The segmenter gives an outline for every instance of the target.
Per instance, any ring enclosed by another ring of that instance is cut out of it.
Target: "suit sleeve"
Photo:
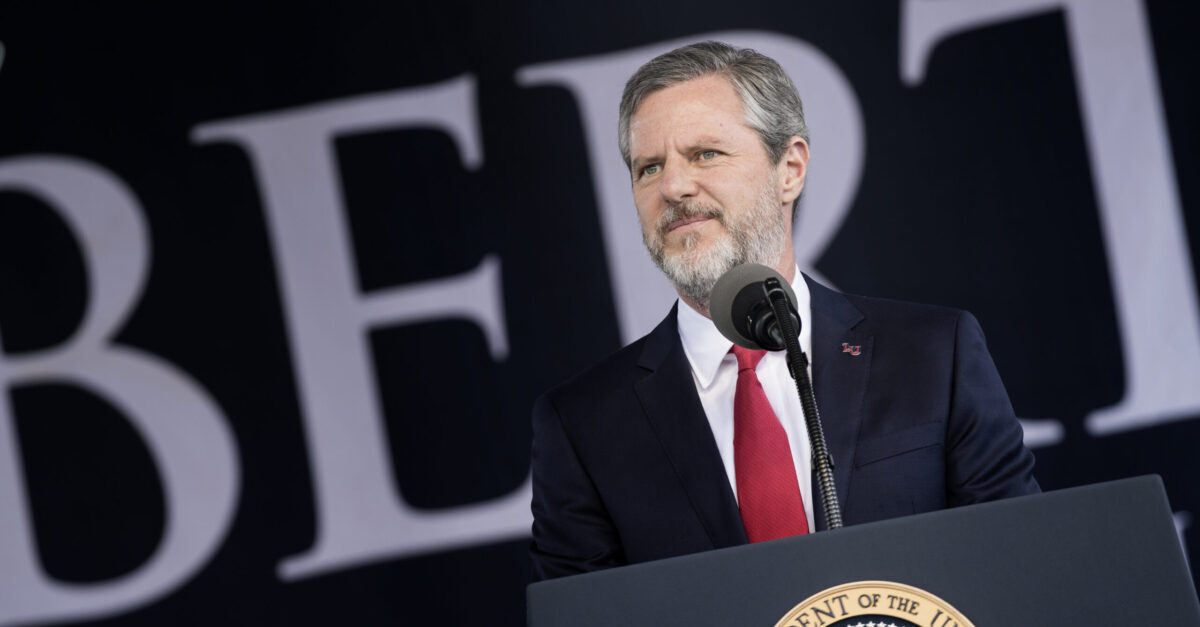
[[[948,505],[954,506],[994,500],[1039,492],[1039,487],[1032,473],[1034,463],[1033,454],[1023,445],[1023,433],[986,345],[983,333],[977,321],[970,313],[962,312],[959,317],[956,332],[950,420],[947,429],[947,468],[946,485]]]
[[[580,462],[560,415],[548,394],[538,399],[533,410],[533,434],[532,467],[533,493],[532,508],[533,518],[531,554],[534,580],[541,580],[623,565],[625,560],[615,528],[591,479]]]

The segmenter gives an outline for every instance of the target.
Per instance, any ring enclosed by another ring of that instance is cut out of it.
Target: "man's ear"
[[[779,163],[779,180],[781,195],[781,201],[790,207],[793,201],[801,194],[805,181],[809,156],[809,148],[807,142],[799,136],[791,136],[788,146]]]

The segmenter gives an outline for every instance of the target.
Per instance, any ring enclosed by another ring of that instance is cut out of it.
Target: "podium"
[[[1200,625],[1200,605],[1178,539],[1160,477],[1145,476],[860,525],[803,536],[695,554],[531,584],[527,590],[529,627],[705,626],[772,627],[808,598],[854,582],[892,582],[912,587],[946,603],[977,627],[1054,625]],[[873,602],[855,587],[831,605],[827,594],[823,604],[785,624],[800,627],[841,627],[869,622],[852,618]],[[908,624],[953,627],[949,612],[929,618],[930,601],[922,600],[920,624],[914,611]],[[876,603],[896,605],[918,602],[911,594],[877,595]]]

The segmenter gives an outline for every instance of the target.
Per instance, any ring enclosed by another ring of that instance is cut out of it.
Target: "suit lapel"
[[[813,373],[814,394],[822,422],[828,448],[834,459],[834,479],[840,505],[845,509],[857,438],[862,418],[862,411],[872,356],[873,337],[853,329],[864,317],[844,296],[819,284],[805,276],[811,294]],[[814,515],[818,531],[825,528],[825,518],[818,485],[814,476]]]
[[[676,312],[674,307],[667,318],[648,337],[638,365],[649,373],[635,385],[635,390],[647,417],[706,531],[715,549],[744,544],[747,540],[735,499],[709,425],[695,388],[695,383],[678,334]]]

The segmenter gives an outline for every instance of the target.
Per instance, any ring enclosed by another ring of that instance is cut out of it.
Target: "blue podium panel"
[[[701,626],[773,626],[807,597],[849,582],[886,581],[912,586],[946,602],[977,627],[1012,625],[1200,625],[1200,605],[1179,544],[1161,479],[1146,476],[878,522],[764,543],[708,552],[532,584],[527,590],[529,627]],[[796,625],[840,627],[848,615],[843,611],[797,619]],[[943,614],[927,627],[943,627]]]

